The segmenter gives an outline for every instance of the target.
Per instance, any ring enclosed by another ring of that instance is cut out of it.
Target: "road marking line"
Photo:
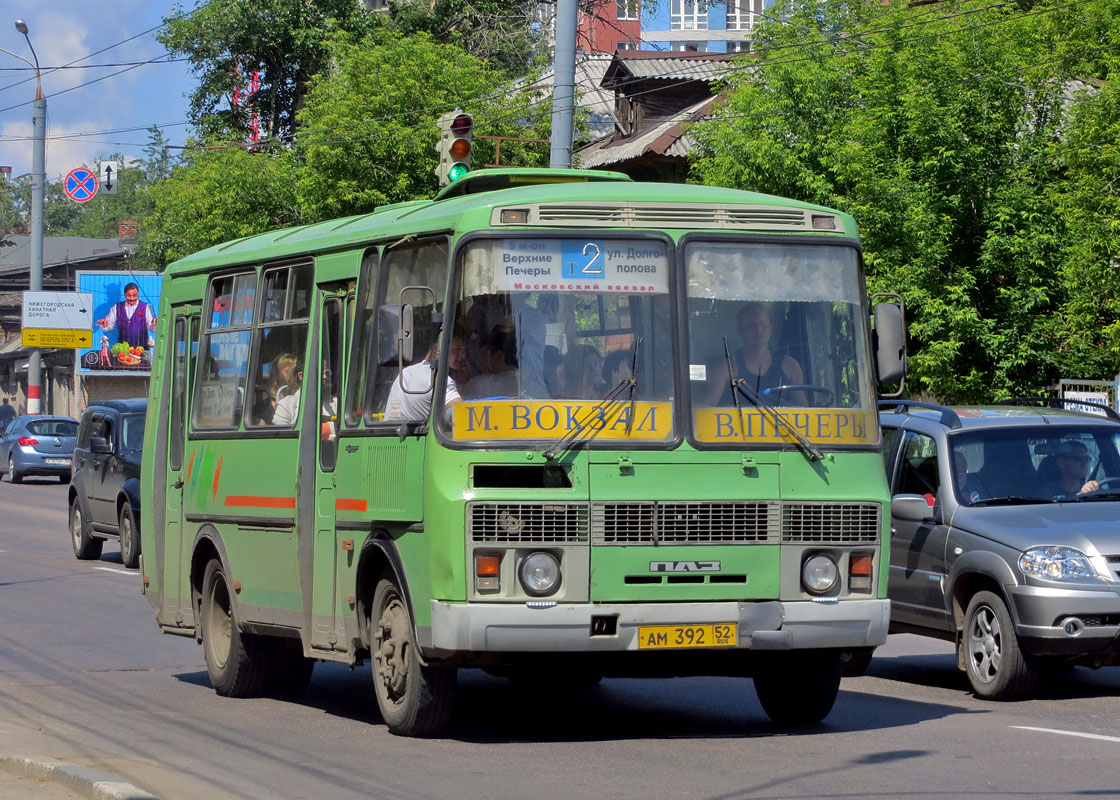
[[[131,575],[135,575],[136,571],[113,568],[105,567],[94,567],[94,569],[122,574]]]
[[[1116,742],[1120,742],[1120,737],[1062,730],[1027,726],[1011,726],[1009,727],[1025,730],[1052,733],[1063,735]]]

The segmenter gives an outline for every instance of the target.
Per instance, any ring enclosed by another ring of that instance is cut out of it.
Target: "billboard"
[[[78,373],[84,375],[150,375],[152,354],[157,340],[158,322],[157,317],[163,276],[154,272],[114,271],[77,271],[77,291],[93,295],[92,347],[78,350]]]

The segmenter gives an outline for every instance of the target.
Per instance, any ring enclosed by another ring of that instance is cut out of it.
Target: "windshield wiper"
[[[1105,500],[1113,500],[1120,499],[1120,491],[1110,491],[1102,492],[1098,491],[1061,498],[1061,502],[1083,502]]]
[[[628,437],[632,429],[637,393],[637,380],[636,375],[638,346],[641,341],[641,336],[635,340],[630,377],[623,379],[606,394],[582,419],[577,421],[576,427],[568,431],[542,453],[546,460],[553,460],[558,453],[571,447],[593,420],[598,419],[609,420],[615,410],[622,405],[621,394],[629,388],[629,397],[630,411],[626,429]]]
[[[774,423],[776,431],[779,427],[779,422],[794,439],[801,450],[811,461],[818,461],[823,460],[824,456],[821,450],[797,431],[777,409],[762,399],[748,384],[745,379],[736,376],[726,337],[723,337],[724,348],[727,361],[730,384],[743,438],[746,442],[745,424],[740,404],[738,400],[737,392],[741,392],[753,405],[765,414],[769,414]]]
[[[1048,504],[1055,501],[1045,498],[1010,495],[990,498],[986,498],[970,503],[971,507],[1024,504]]]

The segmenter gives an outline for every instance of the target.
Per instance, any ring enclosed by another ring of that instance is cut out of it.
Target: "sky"
[[[184,145],[191,131],[186,124],[189,102],[186,96],[196,84],[187,62],[130,65],[164,56],[166,51],[155,38],[164,16],[173,14],[174,0],[4,0],[0,5],[0,47],[34,62],[26,38],[15,29],[15,19],[24,19],[41,68],[43,91],[47,101],[46,180],[56,182],[77,166],[95,168],[96,162],[118,152],[140,159],[149,140],[148,128],[159,125],[168,144]],[[35,96],[34,74],[24,62],[0,51],[0,166],[10,166],[12,179],[32,172],[32,106]],[[74,66],[118,64],[93,68],[49,70],[73,62]],[[183,9],[193,9],[194,0],[182,0]]]

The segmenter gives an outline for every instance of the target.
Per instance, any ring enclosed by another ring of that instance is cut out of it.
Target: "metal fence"
[[[1106,405],[1111,408],[1120,410],[1120,405],[1117,400],[1120,396],[1120,374],[1112,380],[1106,381],[1078,379],[1060,379],[1059,384],[1060,395],[1063,399],[1078,400]],[[1084,411],[1103,415],[1102,411],[1089,406],[1080,406],[1072,405],[1066,407],[1072,410]]]

